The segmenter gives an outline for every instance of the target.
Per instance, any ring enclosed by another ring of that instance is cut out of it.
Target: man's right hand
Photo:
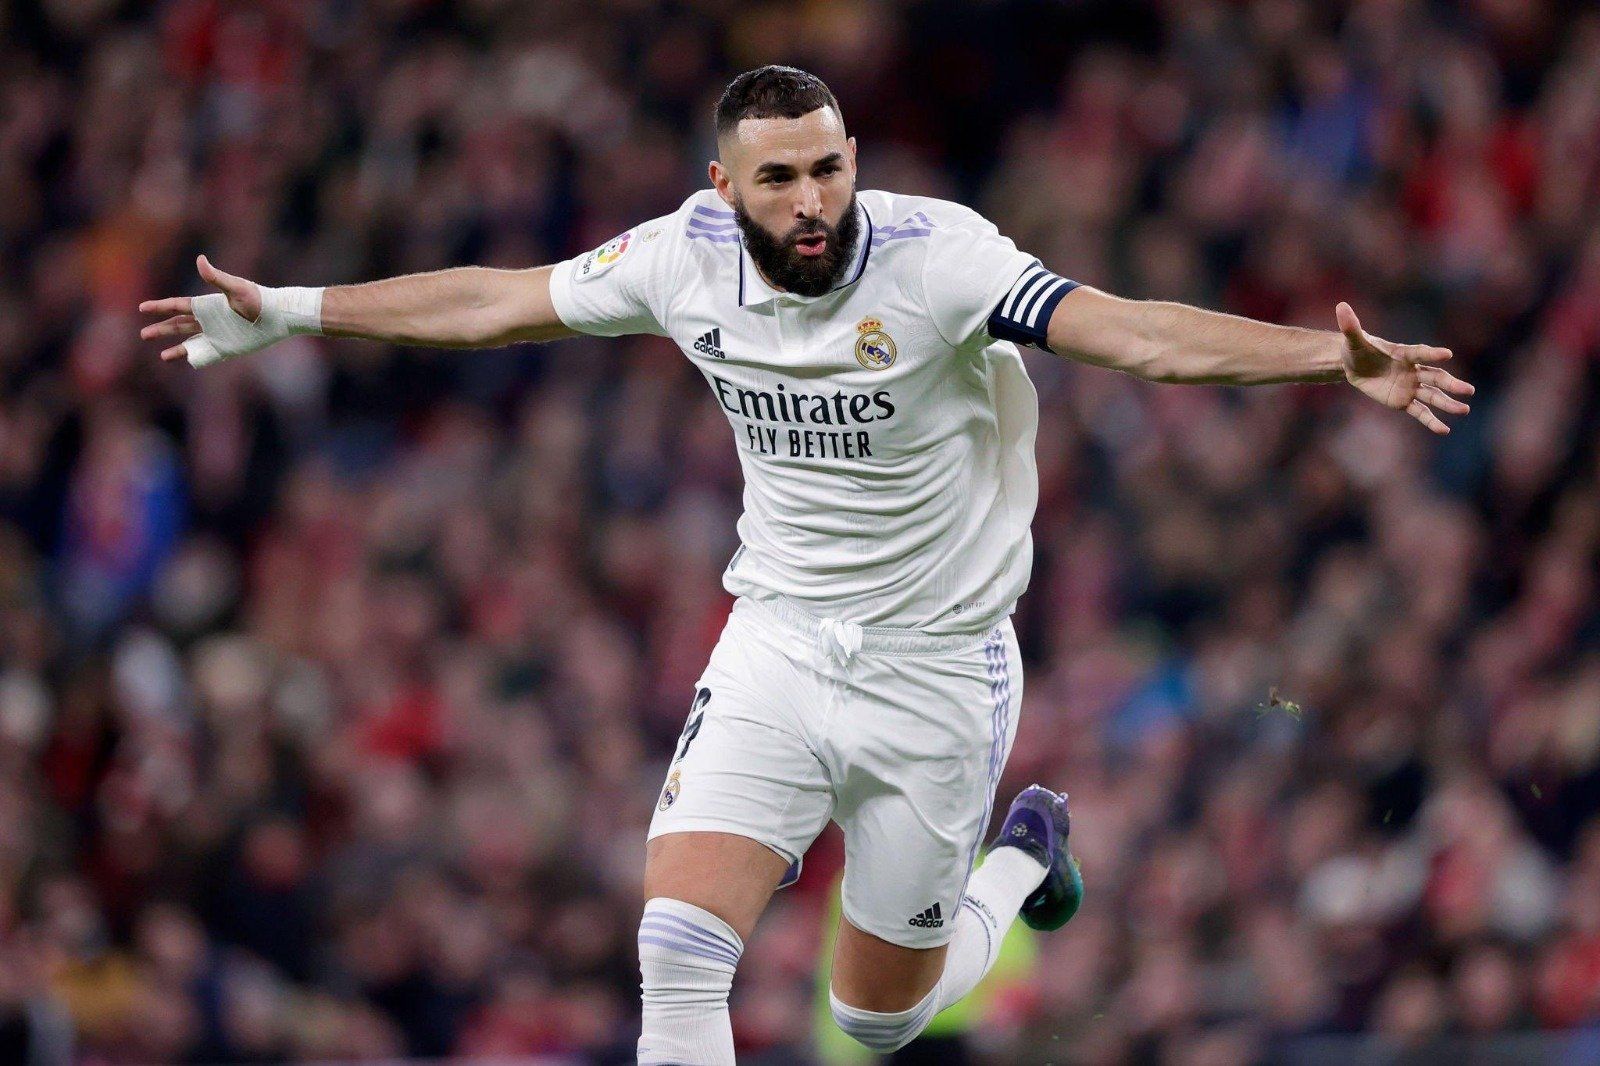
[[[161,358],[169,362],[186,358],[192,366],[202,367],[264,348],[295,333],[318,332],[321,289],[267,289],[247,279],[228,274],[214,267],[204,255],[197,256],[197,269],[203,280],[220,291],[195,297],[177,297],[141,302],[139,309],[144,314],[171,316],[141,329],[141,339],[176,337],[192,338],[161,351]]]

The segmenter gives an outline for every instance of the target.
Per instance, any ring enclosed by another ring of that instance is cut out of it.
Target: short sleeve
[[[668,301],[673,290],[677,265],[671,233],[676,216],[665,216],[628,230],[590,252],[557,264],[551,274],[551,297],[557,315],[566,326],[581,333],[603,336],[639,334],[669,335],[666,323]]]
[[[1000,234],[994,225],[979,215],[972,214],[951,225],[933,227],[923,269],[924,288],[930,311],[941,334],[951,344],[960,348],[985,338],[987,321],[998,302],[1023,272],[1036,262],[1035,258],[1020,251],[1010,239]]]
[[[1074,284],[1041,269],[1036,258],[1021,251],[990,222],[974,214],[950,226],[934,228],[924,264],[924,289],[934,321],[947,341],[958,348],[995,339],[1017,340],[1023,343],[1042,343],[1043,330],[1035,335],[1017,325],[1041,319],[1046,324],[1055,304]],[[1014,317],[1002,314],[1007,304],[1017,300],[1019,286],[1030,288],[1016,308]],[[1049,278],[1047,292],[1034,293],[1036,274]],[[1031,317],[1021,314],[1025,306]]]

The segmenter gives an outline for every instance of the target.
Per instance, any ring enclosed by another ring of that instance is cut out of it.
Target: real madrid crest
[[[677,799],[681,789],[679,771],[673,771],[670,775],[663,790],[658,806],[660,811],[665,811],[671,807]]]
[[[860,365],[870,370],[883,370],[889,368],[895,361],[897,354],[895,342],[885,331],[880,320],[869,315],[858,323],[856,329],[860,335],[855,346],[855,355]]]

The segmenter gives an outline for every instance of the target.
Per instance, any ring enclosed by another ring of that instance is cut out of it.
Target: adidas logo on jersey
[[[726,354],[720,345],[720,327],[716,327],[704,334],[692,345],[696,351],[707,354],[719,359],[726,359]]]
[[[937,902],[917,916],[911,918],[908,923],[910,926],[922,928],[938,928],[943,926],[944,922],[942,915],[940,904]]]

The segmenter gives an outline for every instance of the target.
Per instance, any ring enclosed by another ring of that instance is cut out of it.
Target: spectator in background
[[[10,930],[0,945],[0,1060],[25,1066],[62,1066],[73,1061],[73,1021],[57,996],[52,994],[39,949],[31,933]]]

